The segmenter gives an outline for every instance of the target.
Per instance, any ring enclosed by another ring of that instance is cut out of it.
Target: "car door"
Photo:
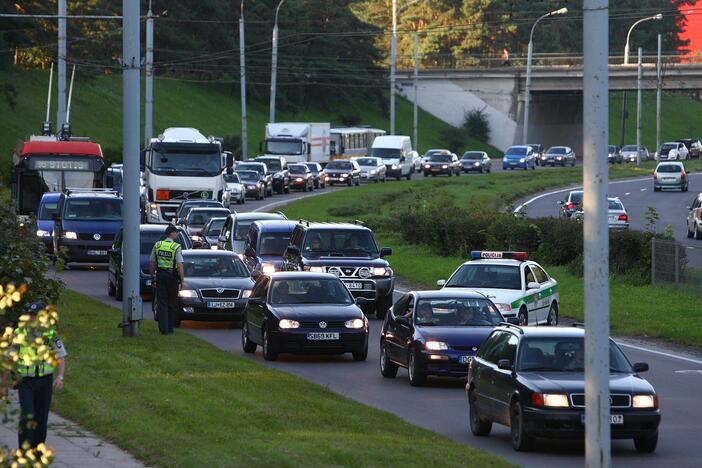
[[[117,285],[117,277],[121,275],[121,264],[122,230],[120,230],[116,236],[112,246],[108,251],[108,275],[109,279],[113,284]]]
[[[254,272],[256,269],[258,261],[256,254],[257,242],[259,231],[254,223],[249,230],[246,237],[243,254],[244,258],[244,262],[250,272]]]
[[[540,266],[536,264],[532,264],[531,267],[537,282],[540,284],[538,300],[540,304],[539,315],[540,323],[547,320],[551,304],[555,298],[557,301],[555,286],[556,284]]]
[[[690,210],[688,214],[687,225],[688,223],[688,233],[694,232],[695,223],[698,218],[699,220],[700,202],[700,198],[698,195],[694,200],[690,207]]]
[[[493,353],[492,358],[495,362],[495,367],[491,369],[492,375],[491,388],[491,397],[493,404],[493,412],[495,420],[503,424],[508,424],[510,420],[510,411],[511,397],[514,392],[514,373],[513,371],[516,359],[518,343],[519,341],[516,335],[510,332],[504,332],[507,337],[501,341],[501,346]],[[498,362],[505,359],[510,361],[513,369],[500,369],[497,365]]]
[[[499,413],[499,406],[495,400],[497,393],[494,387],[496,382],[498,357],[500,351],[506,344],[510,336],[506,331],[497,330],[489,337],[489,341],[482,347],[474,361],[478,365],[476,378],[475,393],[480,409],[481,413],[489,415],[489,418],[495,420]]]
[[[263,339],[262,334],[263,330],[262,326],[266,315],[266,302],[270,278],[266,276],[262,276],[254,286],[252,293],[247,303],[246,309],[246,318],[249,328],[249,338],[259,344],[263,344]]]
[[[405,354],[402,336],[406,334],[402,330],[404,325],[397,322],[402,321],[407,319],[407,315],[408,305],[412,296],[409,294],[405,294],[394,304],[388,316],[388,325],[385,337],[388,355],[392,361],[404,363],[402,359],[403,354]]]
[[[536,283],[536,279],[529,265],[530,264],[523,264],[523,276],[522,274],[523,281],[524,301],[525,301],[528,313],[528,325],[534,325],[538,323],[539,317],[539,307],[538,298],[539,288],[529,288],[529,283]]]

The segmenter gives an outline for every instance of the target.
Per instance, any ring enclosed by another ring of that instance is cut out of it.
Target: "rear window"
[[[569,201],[576,204],[581,203],[583,199],[583,192],[571,192],[569,197]]]
[[[621,211],[625,209],[624,208],[620,201],[613,200],[609,200],[608,202],[608,206],[609,210],[617,210]]]
[[[675,164],[662,164],[657,167],[656,172],[663,173],[678,173],[682,172],[682,166]]]

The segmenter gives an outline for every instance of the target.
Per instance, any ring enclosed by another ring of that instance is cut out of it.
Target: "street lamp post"
[[[145,38],[146,42],[145,75],[145,97],[144,130],[144,146],[148,145],[153,135],[153,77],[154,23],[154,17],[152,11],[152,2],[150,0],[148,4],[148,10],[146,20],[146,33]]]
[[[529,120],[530,100],[530,96],[532,65],[533,41],[533,36],[536,25],[543,19],[556,15],[566,14],[569,10],[565,7],[560,9],[552,11],[541,16],[535,21],[531,29],[528,46],[527,69],[524,111],[523,132],[523,143],[524,145],[528,144],[528,132]]]
[[[285,0],[280,0],[276,8],[275,13],[274,25],[272,39],[272,56],[271,79],[270,101],[269,118],[269,123],[275,123],[275,111],[276,89],[277,62],[278,44],[278,17],[280,9]]]
[[[246,106],[246,87],[245,64],[245,41],[244,8],[244,0],[242,0],[240,8],[239,30],[240,66],[240,89],[241,111],[241,154],[242,160],[246,160],[248,156],[247,111]]]
[[[395,135],[396,120],[395,101],[396,64],[397,32],[397,28],[398,14],[403,10],[419,1],[420,0],[413,0],[398,9],[397,0],[392,0],[392,24],[391,47],[390,81],[390,134]]]

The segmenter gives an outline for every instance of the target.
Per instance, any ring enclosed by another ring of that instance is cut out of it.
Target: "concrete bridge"
[[[491,131],[490,143],[502,150],[513,144],[521,144],[524,94],[526,82],[526,71],[524,67],[503,67],[495,68],[456,70],[420,70],[418,81],[418,106],[452,125],[460,126],[466,112],[475,108],[483,109],[489,120]],[[557,65],[553,66],[535,66],[532,70],[532,84],[529,139],[531,143],[541,143],[546,146],[562,144],[572,146],[579,154],[582,142],[582,82],[583,70],[581,65]],[[702,63],[681,64],[677,63],[664,63],[662,70],[662,87],[666,90],[687,90],[702,89]],[[635,90],[637,86],[637,65],[609,65],[609,86],[612,91]],[[398,91],[409,100],[413,100],[412,70],[401,70],[397,74]],[[644,63],[642,87],[649,90],[656,89],[656,64]]]

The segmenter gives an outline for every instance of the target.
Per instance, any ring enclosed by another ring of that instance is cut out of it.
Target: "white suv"
[[[687,238],[694,238],[698,240],[702,240],[702,221],[701,217],[702,203],[702,192],[696,196],[692,204],[688,207],[689,211],[687,219]]]
[[[688,159],[689,152],[687,148],[684,143],[678,142],[665,142],[661,147],[655,154],[657,161],[670,160],[684,160]]]

